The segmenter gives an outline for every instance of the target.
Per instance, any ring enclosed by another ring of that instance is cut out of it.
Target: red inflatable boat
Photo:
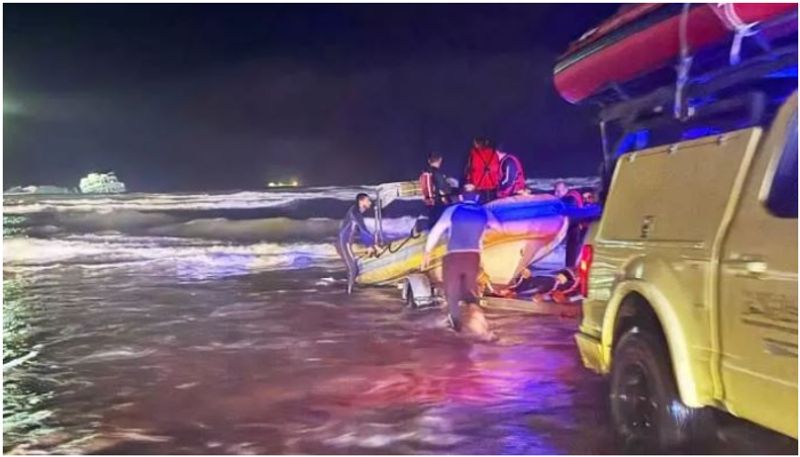
[[[680,56],[682,47],[693,53],[704,48],[729,42],[736,46],[736,42],[762,28],[764,33],[783,34],[797,30],[797,3],[773,4],[740,3],[736,4],[695,4],[689,7],[679,4],[648,4],[624,6],[617,14],[583,36],[571,45],[567,51],[557,62],[555,68],[555,87],[562,97],[571,103],[579,103],[616,84],[621,84],[641,77],[654,70],[675,64]],[[774,23],[782,24],[767,30],[766,26]],[[792,16],[795,20],[784,20]]]

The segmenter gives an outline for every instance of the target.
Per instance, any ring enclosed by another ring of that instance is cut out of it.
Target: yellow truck
[[[798,117],[796,92],[789,96],[768,126],[756,126],[623,154],[617,159],[601,219],[591,229],[577,267],[585,282],[583,313],[576,339],[584,365],[609,377],[611,418],[616,431],[627,447],[646,446],[666,450],[690,443],[713,429],[713,408],[798,439],[797,300]]]

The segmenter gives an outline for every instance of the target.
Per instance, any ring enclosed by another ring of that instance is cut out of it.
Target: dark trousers
[[[574,222],[570,222],[566,237],[566,245],[565,266],[568,268],[574,268],[576,265],[583,245],[586,229],[581,223]]]
[[[428,207],[428,229],[432,228],[440,218],[442,214],[446,208],[446,206],[442,204],[433,205]]]
[[[495,189],[490,190],[480,190],[476,191],[479,196],[479,203],[484,204],[490,202],[497,199],[497,195],[498,191]]]
[[[478,279],[480,267],[480,253],[476,252],[456,252],[446,254],[443,260],[443,278],[446,298],[450,315],[455,322],[459,319],[459,310],[458,305],[459,301],[463,301],[477,304],[479,293]]]

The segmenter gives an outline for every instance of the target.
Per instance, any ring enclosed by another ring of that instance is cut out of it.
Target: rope
[[[690,51],[687,33],[689,15],[690,3],[685,3],[682,10],[679,26],[679,32],[680,54],[679,62],[676,68],[677,76],[675,97],[673,114],[676,119],[682,118],[684,109],[683,102],[683,90],[688,81],[689,73],[692,62],[692,57],[689,53]]]
[[[729,61],[730,65],[737,65],[740,61],[741,46],[744,38],[750,36],[755,35],[758,31],[753,28],[760,22],[745,23],[738,15],[735,10],[735,4],[727,3],[718,3],[712,9],[716,15],[727,28],[734,31],[734,35],[729,56]]]
[[[410,240],[419,238],[423,234],[419,233],[415,234],[413,230],[410,235],[402,240],[402,241],[395,245],[391,242],[385,246],[379,251],[375,252],[374,254],[366,253],[359,256],[358,259],[369,258],[379,258],[388,252],[391,254],[393,254],[397,252],[405,246]]]

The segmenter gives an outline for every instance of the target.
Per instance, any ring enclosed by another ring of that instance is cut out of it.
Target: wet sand
[[[350,297],[344,294],[339,272],[314,269],[199,280],[168,269],[67,267],[5,274],[5,361],[35,352],[32,358],[4,371],[4,451],[64,453],[449,453],[469,454],[614,453],[608,428],[603,381],[581,367],[572,336],[577,323],[574,319],[491,310],[486,314],[499,342],[479,343],[440,327],[443,314],[437,310],[415,311],[404,308],[395,289],[362,289]]]
[[[485,313],[498,342],[480,342],[443,328],[444,313],[439,309],[411,310],[404,307],[396,289],[361,289],[352,296],[345,295],[340,272],[320,268],[229,276],[212,265],[206,270],[123,264],[117,267],[68,266],[4,272],[4,453],[194,454],[408,454],[617,454],[609,424],[605,381],[582,367],[572,337],[577,324],[576,317],[546,316],[490,309]],[[728,419],[718,434],[720,439],[697,453],[796,453],[797,443]]]

